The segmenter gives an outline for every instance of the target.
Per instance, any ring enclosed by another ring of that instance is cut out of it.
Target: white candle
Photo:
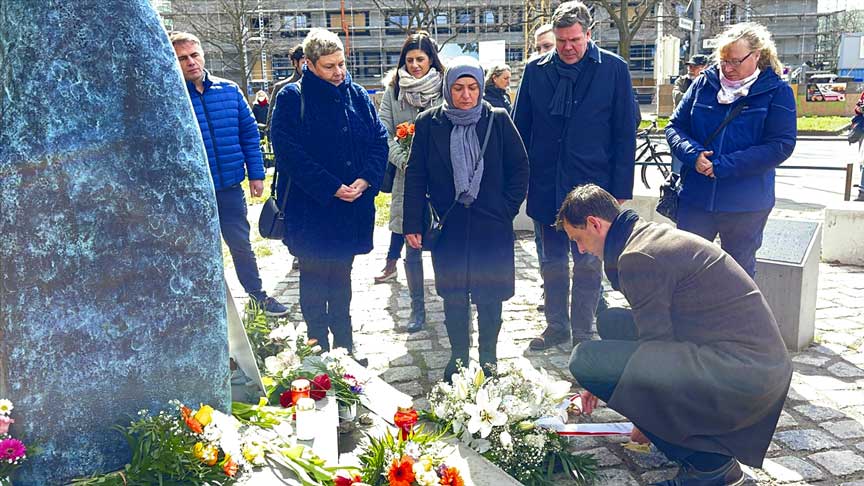
[[[316,413],[314,400],[310,398],[300,398],[295,405],[296,421],[296,435],[298,440],[311,440],[314,438],[315,424],[315,415]]]

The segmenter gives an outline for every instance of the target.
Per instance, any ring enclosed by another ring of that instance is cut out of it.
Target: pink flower
[[[11,424],[15,422],[14,420],[7,416],[0,415],[0,435],[8,434],[8,431]]]
[[[0,441],[0,461],[16,461],[24,457],[26,453],[26,448],[22,442],[13,438],[8,438]]]

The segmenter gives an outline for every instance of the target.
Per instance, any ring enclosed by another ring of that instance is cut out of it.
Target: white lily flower
[[[501,426],[507,424],[507,415],[499,411],[498,407],[501,401],[501,397],[490,397],[486,389],[479,389],[476,398],[476,403],[469,403],[464,406],[465,412],[469,414],[468,430],[472,434],[479,432],[481,437],[485,439],[491,432],[493,426]]]
[[[268,356],[265,360],[265,367],[267,374],[272,375],[278,375],[282,370],[282,362],[278,357],[274,355],[275,356]]]
[[[509,432],[505,430],[500,434],[499,439],[502,447],[507,450],[512,450],[512,437]]]
[[[280,341],[291,340],[296,339],[296,330],[292,324],[280,326],[272,330],[268,336],[271,341]]]

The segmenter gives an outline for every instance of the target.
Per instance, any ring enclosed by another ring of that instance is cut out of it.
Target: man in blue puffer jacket
[[[171,35],[171,41],[183,73],[205,146],[216,195],[221,233],[230,250],[238,278],[248,294],[258,302],[268,316],[281,316],[287,314],[288,309],[263,291],[256,259],[251,247],[245,197],[241,184],[248,170],[250,194],[255,198],[262,194],[265,175],[257,126],[248,104],[236,84],[230,81],[212,76],[204,69],[205,62],[200,40],[192,34],[174,31]]]

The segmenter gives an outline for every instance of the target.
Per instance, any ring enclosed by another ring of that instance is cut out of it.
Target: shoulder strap
[[[705,146],[709,145],[730,122],[747,107],[743,101],[733,109],[715,130],[707,140],[704,143]]]
[[[305,109],[305,98],[302,91],[302,86],[300,82],[296,82],[299,93],[300,102],[299,115],[299,127],[302,127],[304,121]],[[278,167],[274,167],[274,175],[271,184],[271,195],[276,196],[278,172]],[[280,212],[284,212],[285,206],[287,202],[287,194],[291,184],[291,179],[289,177],[282,203],[279,206]]]

